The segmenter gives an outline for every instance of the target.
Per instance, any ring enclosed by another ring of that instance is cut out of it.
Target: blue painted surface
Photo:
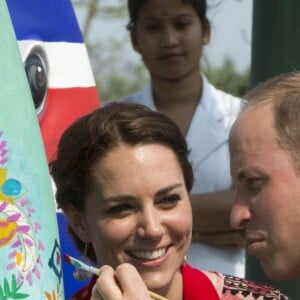
[[[68,232],[67,224],[67,219],[63,213],[57,213],[60,241],[61,252],[63,256],[63,254],[67,254],[76,258],[80,258],[81,254],[76,248],[73,241],[71,236]],[[64,286],[65,296],[65,300],[69,300],[72,295],[82,287],[88,284],[88,281],[81,282],[74,279],[73,274],[74,270],[74,266],[70,265],[64,261],[62,262],[63,274]]]
[[[59,42],[61,41],[83,43],[82,35],[71,2],[68,0],[52,0],[48,1],[34,0],[7,0],[7,4],[14,27],[16,35],[18,40],[29,40],[27,39],[40,40],[50,42]]]

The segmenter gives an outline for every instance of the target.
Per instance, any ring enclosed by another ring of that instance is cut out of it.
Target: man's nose
[[[243,230],[248,222],[250,218],[250,211],[247,203],[247,199],[246,195],[242,193],[237,189],[236,192],[234,203],[231,210],[230,219],[231,226],[235,229],[239,230]]]

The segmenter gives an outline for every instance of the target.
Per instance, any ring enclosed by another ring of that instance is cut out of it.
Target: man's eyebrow
[[[263,169],[254,165],[246,165],[246,166],[239,168],[234,175],[236,175],[233,177],[232,175],[232,179],[235,183],[236,182],[242,181],[249,176],[266,176]]]

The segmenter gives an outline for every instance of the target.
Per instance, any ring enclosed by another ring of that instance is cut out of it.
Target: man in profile
[[[231,224],[236,229],[244,229],[247,247],[249,254],[256,256],[259,260],[263,270],[272,280],[286,280],[300,277],[300,241],[298,231],[300,227],[300,72],[287,73],[264,82],[244,96],[246,103],[238,118],[232,127],[229,139],[232,177],[236,188],[236,197],[231,214]]]

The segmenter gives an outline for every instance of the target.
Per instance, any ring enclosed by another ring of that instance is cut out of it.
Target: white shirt
[[[195,176],[195,181],[192,189],[191,194],[199,194],[227,190],[231,188],[230,164],[228,145],[228,137],[231,126],[238,114],[241,106],[241,99],[219,90],[209,83],[206,78],[202,75],[203,86],[202,89],[202,96],[195,111],[186,136],[187,143],[190,150],[190,160],[192,164]],[[245,277],[245,250],[227,246],[221,247],[213,246],[206,244],[193,242],[187,256],[189,264],[202,270],[215,270],[225,274],[236,275],[234,276]],[[122,101],[138,103],[143,104],[154,110],[157,110],[154,103],[151,84],[149,84],[140,92],[128,96],[121,100]]]

